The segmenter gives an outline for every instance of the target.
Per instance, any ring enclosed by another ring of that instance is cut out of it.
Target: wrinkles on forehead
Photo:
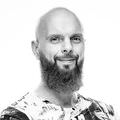
[[[65,27],[63,26],[68,24],[69,27],[69,25],[73,26],[72,25],[77,29],[79,29],[82,33],[83,28],[82,30],[82,26],[80,22],[74,13],[65,8],[55,8],[51,10],[43,16],[41,18],[38,24],[36,31],[36,38],[38,41],[43,40],[44,40],[49,30],[47,29],[51,28],[51,26],[55,28],[55,27],[60,28],[62,28],[62,26]],[[64,24],[59,24],[59,23],[63,23]]]

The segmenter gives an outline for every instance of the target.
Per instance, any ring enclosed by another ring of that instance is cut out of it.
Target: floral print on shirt
[[[20,113],[26,115],[26,119],[19,119],[22,120],[115,120],[115,117],[114,112],[112,106],[104,104],[104,103],[94,100],[90,98],[86,98],[82,96],[79,94],[77,94],[77,103],[74,103],[73,107],[71,108],[66,109],[60,106],[54,104],[47,100],[38,98],[35,94],[31,93],[28,93],[19,100],[12,104],[6,109],[1,113],[1,118],[4,118],[5,115],[7,115],[11,117],[15,115],[17,114],[15,113]],[[7,119],[0,119],[1,120],[9,120]]]

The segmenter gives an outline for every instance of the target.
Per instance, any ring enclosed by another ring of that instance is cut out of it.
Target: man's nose
[[[73,52],[73,49],[72,44],[70,40],[70,38],[66,37],[64,40],[63,44],[62,51],[63,54],[67,54]]]

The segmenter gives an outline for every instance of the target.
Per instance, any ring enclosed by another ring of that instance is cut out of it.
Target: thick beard
[[[68,71],[62,70],[57,66],[56,62],[54,63],[53,63],[49,61],[48,60],[44,55],[43,53],[40,53],[40,59],[41,65],[42,77],[44,81],[48,88],[58,93],[64,93],[73,92],[79,90],[79,89],[82,85],[82,80],[81,82],[82,74],[82,68],[84,60],[83,58],[77,65],[77,60],[76,63],[76,67],[75,65],[74,69]]]

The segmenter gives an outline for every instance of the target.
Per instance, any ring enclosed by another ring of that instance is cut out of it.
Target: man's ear
[[[32,50],[37,59],[39,59],[40,55],[39,57],[39,45],[38,41],[32,41],[31,44]]]

